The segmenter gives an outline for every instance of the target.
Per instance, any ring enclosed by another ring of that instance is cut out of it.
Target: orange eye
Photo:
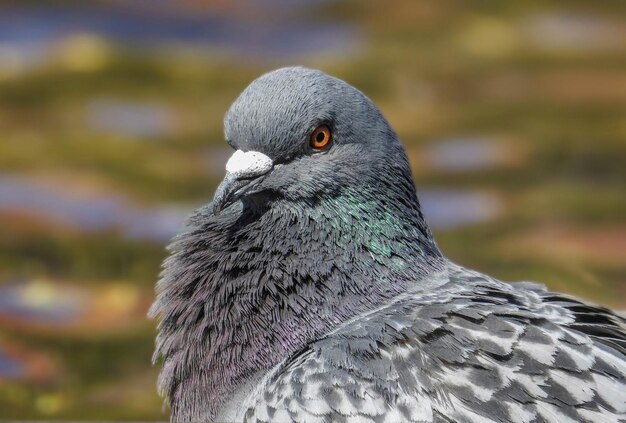
[[[330,143],[331,139],[331,135],[330,128],[326,125],[321,125],[314,130],[311,134],[310,139],[310,147],[317,149],[322,149],[327,147]]]

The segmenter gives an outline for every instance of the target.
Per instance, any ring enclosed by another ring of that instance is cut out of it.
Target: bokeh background
[[[626,309],[626,1],[574,0],[489,1],[237,0],[194,1],[134,0],[36,2],[0,0],[0,419],[166,419],[155,389],[157,371],[150,363],[156,324],[145,318],[168,239],[181,228],[189,211],[210,200],[230,152],[222,137],[222,118],[228,106],[252,79],[273,68],[297,63],[317,68],[347,80],[373,98],[399,133],[407,148],[425,211],[443,251],[457,262],[508,280],[539,280],[556,289],[619,309]]]

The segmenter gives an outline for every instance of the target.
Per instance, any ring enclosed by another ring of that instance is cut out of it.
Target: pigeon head
[[[277,199],[308,204],[321,197],[338,195],[342,190],[375,185],[384,180],[411,179],[408,163],[400,142],[388,123],[376,106],[364,94],[348,84],[319,71],[298,67],[277,70],[262,76],[250,84],[234,102],[225,117],[225,138],[236,151],[226,165],[227,175],[215,194],[213,209],[216,214],[238,200],[271,202]]]

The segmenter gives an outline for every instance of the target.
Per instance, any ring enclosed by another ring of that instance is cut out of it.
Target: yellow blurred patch
[[[131,285],[119,283],[115,283],[107,286],[102,289],[94,299],[93,304],[91,308],[94,315],[103,316],[111,315],[114,316],[127,315],[133,312],[137,305],[140,297],[138,290]]]
[[[482,16],[471,18],[466,26],[458,36],[458,43],[460,47],[469,53],[478,56],[493,58],[507,56],[514,52],[520,45],[519,37],[514,27],[506,21],[494,18]]]
[[[111,55],[111,51],[105,40],[100,37],[89,34],[77,34],[66,38],[56,47],[56,59],[61,66],[70,71],[83,72],[93,72],[102,69],[109,61]]]
[[[54,414],[61,410],[63,406],[63,399],[61,395],[57,394],[45,394],[37,397],[35,401],[35,406],[40,413],[45,414]]]

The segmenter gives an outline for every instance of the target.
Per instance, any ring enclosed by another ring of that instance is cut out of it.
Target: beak
[[[244,152],[241,150],[237,150],[228,161],[226,165],[226,175],[224,179],[217,188],[212,204],[212,210],[214,215],[218,215],[223,209],[238,200],[261,182],[264,176],[273,169],[273,161],[267,156],[259,152],[253,151]]]

